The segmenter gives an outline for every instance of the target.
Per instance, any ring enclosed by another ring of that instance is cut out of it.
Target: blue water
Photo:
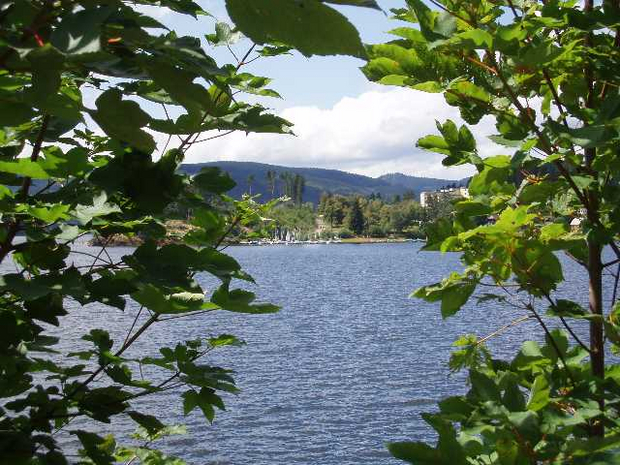
[[[158,345],[174,345],[177,341],[231,332],[248,343],[245,347],[225,348],[206,362],[235,370],[241,394],[225,396],[227,411],[219,412],[213,425],[209,425],[197,410],[184,419],[178,391],[141,399],[139,406],[169,423],[185,422],[191,434],[166,440],[163,449],[194,464],[244,464],[383,465],[400,463],[386,454],[385,442],[397,440],[433,440],[433,434],[418,414],[435,409],[436,400],[465,391],[462,375],[450,375],[447,365],[452,342],[461,334],[472,333],[482,337],[525,313],[496,303],[468,304],[457,317],[442,321],[438,306],[407,297],[414,288],[440,280],[450,272],[461,268],[457,255],[419,252],[419,244],[401,244],[240,247],[227,249],[259,283],[255,290],[261,299],[281,305],[279,314],[249,316],[223,312],[156,324],[131,350],[128,356],[152,355]],[[113,308],[76,306],[63,321],[63,333],[68,335],[65,351],[89,346],[79,337],[91,327],[108,327],[116,338],[123,338],[138,308],[132,306],[123,313]],[[523,339],[541,338],[540,328],[529,320],[490,342],[496,356],[512,355]],[[584,301],[587,297],[587,286],[578,280],[577,265],[563,259],[567,281],[562,295]],[[104,434],[111,429],[119,435],[129,434],[135,425],[131,422],[89,425],[75,421],[67,430],[83,426]],[[129,249],[113,248],[109,253],[118,258]],[[60,440],[72,442],[71,435],[59,434]],[[205,277],[198,277],[210,286],[216,283]],[[87,245],[79,245],[79,250],[93,252]],[[76,260],[88,263],[88,258],[76,256]]]

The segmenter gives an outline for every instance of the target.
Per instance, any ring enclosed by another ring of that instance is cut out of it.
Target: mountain
[[[459,180],[450,180],[435,178],[428,178],[411,176],[400,173],[391,173],[380,176],[376,179],[382,180],[394,186],[402,186],[415,192],[419,196],[420,192],[437,190],[448,185],[456,184],[457,186],[467,186],[470,178],[466,178]]]
[[[278,176],[286,172],[303,176],[305,180],[305,188],[303,200],[317,204],[323,192],[346,195],[356,194],[367,195],[380,193],[382,197],[389,199],[396,195],[402,195],[412,189],[418,198],[421,191],[434,190],[457,181],[409,176],[398,173],[386,175],[376,178],[344,172],[339,170],[314,168],[298,168],[249,162],[218,161],[214,162],[181,165],[180,170],[191,175],[198,173],[202,167],[217,166],[229,173],[238,185],[229,193],[234,197],[239,197],[244,193],[249,192],[248,178],[252,176],[251,188],[252,194],[261,194],[262,199],[271,199],[272,195],[267,176],[268,171],[276,171],[276,181],[275,196],[283,195],[284,181]]]

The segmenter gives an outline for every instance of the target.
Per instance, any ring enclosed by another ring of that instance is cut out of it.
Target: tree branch
[[[576,385],[576,381],[573,376],[563,355],[552,335],[547,326],[542,319],[535,309],[532,304],[527,304],[528,310],[531,311],[534,317],[538,321],[549,340],[554,349],[554,350],[564,366],[568,376],[574,385]]]
[[[19,220],[15,220],[8,228],[7,235],[5,239],[0,246],[0,264],[6,256],[13,249],[13,241],[19,229],[21,224]],[[46,114],[43,117],[42,121],[30,158],[31,161],[36,162],[40,154],[45,135],[50,121],[50,116]],[[31,177],[24,177],[18,196],[23,202],[27,199],[31,183]]]
[[[533,315],[527,315],[516,319],[509,323],[503,326],[497,330],[480,339],[476,342],[476,346],[482,344],[488,340],[496,336],[501,334],[510,328],[530,319],[534,318]]]

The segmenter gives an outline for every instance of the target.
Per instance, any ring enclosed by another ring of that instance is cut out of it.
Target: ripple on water
[[[147,412],[164,415],[171,422],[187,422],[192,436],[169,438],[165,450],[198,465],[270,465],[281,463],[311,465],[384,465],[401,463],[391,458],[383,445],[390,440],[430,440],[434,436],[418,414],[434,409],[437,399],[464,391],[463,375],[448,376],[447,362],[453,340],[463,333],[488,334],[515,315],[513,311],[491,303],[467,306],[458,317],[443,322],[436,306],[408,298],[411,289],[434,282],[460,267],[457,256],[418,252],[418,244],[379,244],[362,246],[266,247],[231,248],[227,249],[260,284],[256,290],[260,298],[283,306],[280,314],[252,316],[222,313],[204,316],[197,321],[175,320],[174,326],[157,326],[128,355],[153,354],[159,344],[229,332],[248,342],[246,347],[228,348],[213,356],[209,362],[234,369],[241,392],[238,396],[226,395],[227,412],[220,412],[211,426],[196,411],[184,419],[177,392],[145,399],[141,405]],[[71,351],[88,344],[79,338],[92,327],[107,327],[115,338],[122,338],[137,310],[131,307],[123,313],[101,307],[73,307],[70,315],[63,320],[65,350]],[[490,344],[498,355],[511,354],[523,338],[537,337],[536,326],[523,323]],[[582,283],[573,277],[571,264],[565,263],[568,282],[563,291],[567,297],[583,300],[586,292]],[[132,421],[121,421],[112,426],[115,431],[128,434],[133,428]],[[205,276],[199,278],[211,289],[216,283]],[[120,257],[127,249],[111,249],[111,254]],[[97,425],[103,433],[107,425]]]

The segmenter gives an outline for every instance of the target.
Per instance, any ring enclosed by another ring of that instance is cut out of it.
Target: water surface
[[[461,267],[457,255],[419,252],[419,244],[400,244],[240,247],[227,249],[257,281],[259,298],[283,306],[279,314],[249,316],[224,312],[157,324],[132,348],[128,356],[154,354],[158,345],[173,345],[178,341],[231,332],[248,343],[245,347],[225,348],[207,362],[236,370],[240,395],[226,397],[227,412],[219,412],[213,425],[209,425],[197,410],[184,419],[178,391],[144,398],[140,406],[170,422],[187,422],[191,435],[167,440],[165,450],[195,464],[257,464],[385,465],[400,463],[388,455],[383,444],[396,440],[432,440],[433,434],[418,414],[435,409],[435,402],[446,396],[464,392],[463,375],[450,375],[447,364],[452,342],[465,332],[484,336],[524,313],[498,304],[468,304],[458,317],[442,321],[438,306],[407,297],[414,288],[437,281]],[[111,308],[90,306],[75,309],[62,322],[67,351],[88,346],[78,338],[92,327],[110,328],[114,337],[123,338],[138,308],[130,307],[123,313]],[[528,321],[491,341],[491,347],[497,356],[512,354],[524,338],[541,338],[539,327]],[[588,287],[577,280],[576,265],[563,260],[567,282],[562,295],[585,301]],[[129,433],[135,424],[121,421],[114,426],[116,432]],[[109,251],[116,259],[131,250],[115,247]],[[97,251],[83,244],[76,250],[90,252]],[[217,284],[206,276],[198,278],[209,285]],[[76,262],[88,263],[88,258],[76,255]],[[103,434],[107,425],[95,425]]]

